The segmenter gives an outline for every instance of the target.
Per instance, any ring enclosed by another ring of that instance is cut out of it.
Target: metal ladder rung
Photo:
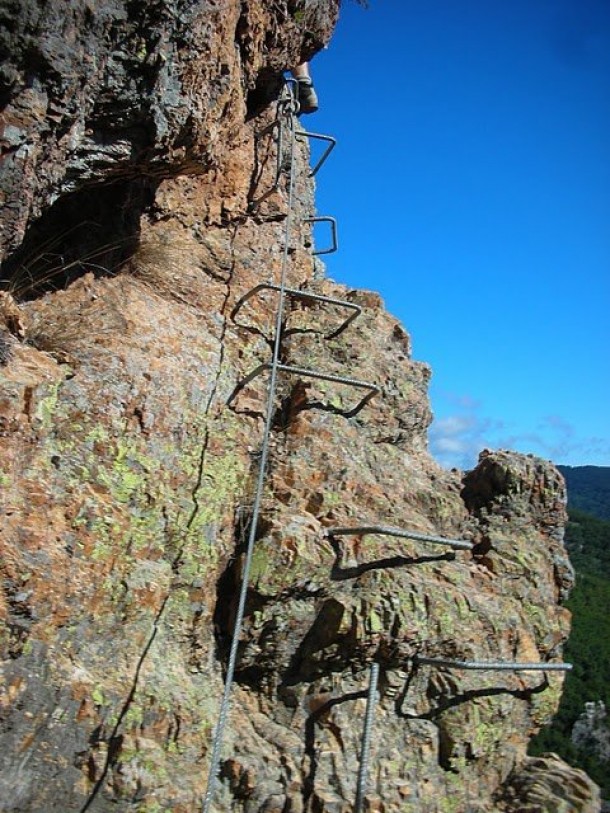
[[[329,528],[326,532],[328,536],[367,534],[377,534],[409,539],[434,544],[445,545],[455,549],[470,550],[474,547],[472,543],[465,540],[455,540],[437,536],[423,534],[393,527],[378,525],[364,525],[366,526],[343,527]]]
[[[362,308],[358,305],[342,300],[308,292],[299,289],[283,288],[279,285],[271,283],[261,283],[253,288],[238,300],[231,312],[230,317],[234,322],[237,314],[246,302],[262,290],[270,290],[283,293],[296,299],[301,299],[306,300],[339,306],[354,311],[339,326],[336,330],[328,334],[323,334],[326,339],[334,338],[344,331],[362,312]]]
[[[420,656],[416,656],[413,660],[415,664],[419,664],[465,670],[482,671],[569,671],[573,668],[571,663],[513,662],[489,661],[490,662],[458,660],[438,658],[429,658]]]
[[[315,256],[333,253],[338,250],[337,226],[337,222],[335,218],[331,216],[317,216],[315,217],[305,218],[303,222],[309,223],[326,222],[330,223],[331,229],[331,236],[332,242],[331,247],[310,252]]]
[[[370,390],[353,409],[343,414],[347,417],[351,417],[358,413],[374,396],[380,392],[380,388],[368,382],[357,380],[284,364],[277,364],[276,367],[279,372],[341,384],[360,389]],[[265,362],[257,367],[240,382],[229,399],[228,403],[232,402],[238,393],[250,382],[264,371],[271,370],[274,365],[270,362]]]
[[[296,131],[295,135],[298,138],[305,138],[322,140],[329,142],[329,144],[315,166],[310,170],[309,177],[314,177],[325,162],[336,145],[337,141],[334,137],[326,135],[305,131]]]

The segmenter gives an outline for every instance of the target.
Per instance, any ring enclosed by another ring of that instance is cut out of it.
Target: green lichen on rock
[[[548,724],[556,713],[561,699],[563,687],[563,677],[555,675],[550,675],[549,680],[549,684],[544,691],[533,695],[531,706],[531,715],[533,720],[536,725],[541,727]]]

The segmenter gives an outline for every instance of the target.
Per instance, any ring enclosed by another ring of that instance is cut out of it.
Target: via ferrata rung
[[[353,311],[336,329],[329,333],[323,334],[325,339],[331,339],[340,335],[362,312],[362,308],[354,303],[300,289],[284,288],[284,294],[290,298],[331,305]],[[236,316],[246,302],[261,292],[267,290],[280,293],[281,287],[275,283],[266,282],[258,285],[251,289],[237,301],[230,314],[230,318],[241,327],[249,327],[245,324],[236,322]],[[291,331],[286,330],[283,335],[289,335]],[[312,332],[321,332],[312,328]]]
[[[439,668],[445,668],[461,670],[488,671],[569,671],[573,668],[571,663],[551,662],[522,662],[500,661],[475,661],[417,656],[413,658],[414,665],[427,665]]]
[[[360,526],[332,527],[327,529],[326,533],[328,537],[333,537],[345,535],[356,535],[373,534],[390,536],[414,540],[430,544],[444,545],[454,549],[468,550],[472,550],[473,544],[468,541],[451,539],[439,536],[424,534],[406,529],[402,529],[389,526],[379,525],[362,525]]]
[[[315,379],[348,386],[358,389],[364,389],[368,392],[352,409],[340,412],[345,417],[354,417],[374,396],[380,392],[380,388],[374,384],[356,379],[325,373],[321,371],[309,369],[279,363],[274,366],[277,371],[301,377]],[[272,363],[266,362],[259,365],[242,380],[238,384],[228,400],[228,404],[232,403],[235,398],[251,381],[264,372],[272,370]]]

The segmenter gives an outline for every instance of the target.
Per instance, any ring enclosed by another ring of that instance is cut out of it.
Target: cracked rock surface
[[[333,1],[276,2],[25,3],[9,29],[12,57],[1,74],[8,138],[3,219],[9,288],[0,302],[0,570],[0,808],[11,813],[200,811],[242,570],[264,424],[268,375],[240,381],[269,358],[278,294],[266,289],[235,308],[252,287],[281,275],[288,199],[287,154],[277,156],[276,130],[257,138],[274,119],[281,72],[321,47],[332,31],[337,9]],[[288,243],[287,284],[358,306],[363,312],[346,330],[336,333],[349,309],[290,297],[284,316],[283,363],[373,384],[380,392],[356,413],[363,390],[298,375],[281,375],[273,412],[269,464],[259,520],[230,716],[214,810],[244,813],[343,813],[353,809],[369,666],[376,659],[380,673],[366,810],[396,812],[598,810],[599,794],[589,779],[554,757],[526,758],[527,740],[556,710],[563,680],[560,673],[474,673],[418,665],[417,656],[475,660],[560,661],[570,615],[561,605],[574,578],[563,544],[566,486],[550,462],[505,451],[485,452],[471,473],[441,470],[427,452],[429,366],[412,358],[409,335],[373,292],[351,290],[322,278],[311,254],[314,205],[306,142],[297,138],[295,203]],[[332,528],[376,524],[473,543],[470,551],[385,535],[333,535]]]

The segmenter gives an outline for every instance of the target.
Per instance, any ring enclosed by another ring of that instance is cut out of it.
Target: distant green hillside
[[[586,466],[575,467],[558,465],[558,468],[566,480],[568,492],[568,505],[570,509],[578,509],[600,519],[610,520],[610,467]]]
[[[574,663],[574,670],[567,674],[564,691],[559,710],[551,725],[542,730],[530,743],[529,753],[536,755],[553,750],[575,767],[583,768],[601,788],[604,799],[610,798],[610,765],[599,761],[593,755],[575,747],[571,741],[572,726],[584,710],[584,702],[602,700],[610,710],[610,522],[593,516],[574,508],[569,508],[570,520],[566,529],[566,545],[576,572],[576,584],[567,603],[573,614],[571,635],[564,651],[565,659]],[[582,467],[571,471],[591,470],[610,474],[610,468]],[[607,513],[610,505],[610,495],[604,507]]]
[[[565,543],[578,577],[585,574],[601,577],[610,580],[610,522],[575,508],[569,508],[569,521],[566,528]]]

